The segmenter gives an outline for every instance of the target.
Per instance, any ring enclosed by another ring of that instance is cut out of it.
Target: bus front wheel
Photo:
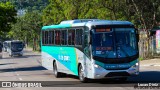
[[[53,67],[53,71],[56,78],[60,77],[60,73],[58,72],[56,62],[54,62]]]
[[[79,67],[79,77],[80,81],[84,83],[87,82],[87,79],[84,75],[84,70],[81,64]]]

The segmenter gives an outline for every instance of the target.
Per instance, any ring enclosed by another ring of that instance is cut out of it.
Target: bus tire
[[[60,72],[58,72],[56,62],[54,62],[53,65],[53,71],[56,78],[59,78],[60,76]]]
[[[78,72],[79,70],[78,74],[79,72],[79,78],[81,82],[85,83],[89,80],[84,76],[84,71],[82,65],[80,65],[78,69],[79,69]]]

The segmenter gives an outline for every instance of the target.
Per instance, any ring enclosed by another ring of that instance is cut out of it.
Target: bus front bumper
[[[95,71],[93,77],[95,79],[110,78],[117,78],[124,77],[135,76],[139,75],[139,66],[136,66],[132,67],[128,68],[130,69],[120,70],[107,70],[101,67],[95,68]]]
[[[11,52],[11,55],[23,55],[23,51],[19,51],[21,52]]]

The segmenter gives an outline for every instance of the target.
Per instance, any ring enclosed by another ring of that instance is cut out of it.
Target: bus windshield
[[[12,42],[11,45],[11,49],[14,51],[19,51],[23,50],[24,44],[21,42]]]
[[[3,47],[6,48],[7,46],[7,42],[3,42]]]
[[[92,35],[92,44],[93,56],[96,56],[106,58],[122,58],[131,56],[136,55],[138,51],[137,52],[137,47],[135,31],[134,28],[112,28],[112,31],[108,32],[94,32]]]

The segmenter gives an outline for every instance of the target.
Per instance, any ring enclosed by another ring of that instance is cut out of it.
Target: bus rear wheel
[[[54,62],[53,65],[53,71],[56,78],[60,77],[60,73],[58,72],[56,62]]]
[[[87,82],[88,79],[84,76],[84,71],[82,65],[80,65],[79,68],[79,77],[80,81],[84,83]]]

